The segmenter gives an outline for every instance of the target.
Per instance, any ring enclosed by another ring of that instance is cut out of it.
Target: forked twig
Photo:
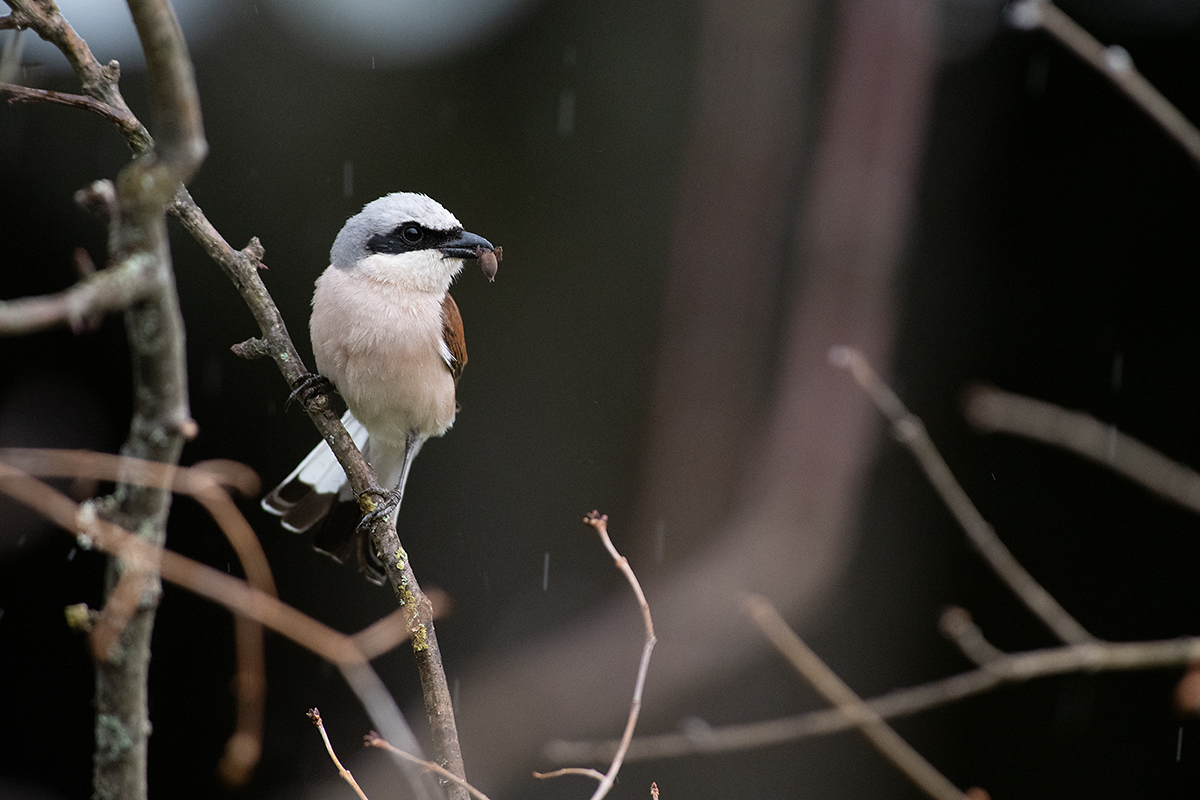
[[[812,686],[856,726],[878,751],[928,795],[936,800],[964,800],[965,795],[902,738],[846,684],[817,655],[790,627],[767,599],[757,595],[750,595],[743,599],[743,610],[779,651]]]
[[[933,487],[959,523],[970,541],[993,570],[1034,614],[1063,641],[1072,645],[1097,641],[1017,560],[971,501],[930,438],[921,420],[907,409],[899,398],[874,371],[861,353],[851,347],[833,347],[829,354],[830,363],[849,371],[892,425],[896,439],[912,453]]]
[[[567,768],[548,773],[533,773],[536,778],[549,778],[569,774],[581,774],[596,778],[600,783],[590,800],[599,800],[609,792],[624,760],[634,733],[640,711],[644,686],[650,659],[656,641],[650,609],[642,589],[627,559],[619,553],[611,541],[607,531],[608,517],[594,510],[585,516],[584,521],[595,530],[620,571],[624,574],[636,597],[642,614],[645,632],[645,641],[637,675],[633,697],[625,729],[614,754],[607,773],[602,774],[595,770],[579,768]]]
[[[314,707],[308,711],[307,715],[319,731],[327,751],[339,774],[354,790],[361,800],[370,800],[358,784],[349,770],[344,767],[337,756],[326,732],[318,709]]]

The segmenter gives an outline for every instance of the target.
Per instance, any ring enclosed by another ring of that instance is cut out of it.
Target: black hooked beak
[[[438,250],[446,256],[456,258],[476,258],[484,251],[491,251],[495,249],[489,241],[478,235],[464,231],[454,238],[437,246]]]

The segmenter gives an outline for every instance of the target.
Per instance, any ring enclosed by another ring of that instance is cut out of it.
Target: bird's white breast
[[[401,447],[410,431],[423,436],[441,435],[452,425],[455,413],[455,386],[444,358],[442,307],[443,291],[424,291],[362,271],[330,267],[317,279],[310,328],[317,370],[335,384],[356,418],[364,424],[371,436]]]

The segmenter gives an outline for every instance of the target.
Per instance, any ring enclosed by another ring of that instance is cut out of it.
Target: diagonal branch
[[[1020,0],[1009,8],[1009,18],[1013,26],[1024,29],[1042,29],[1107,78],[1135,103],[1173,139],[1183,147],[1189,157],[1200,167],[1200,131],[1151,83],[1136,69],[1128,51],[1118,45],[1105,46],[1049,0]]]
[[[965,795],[913,748],[824,663],[810,647],[798,636],[765,598],[752,594],[743,600],[743,610],[777,649],[812,686],[854,724],[878,751],[934,800],[964,800]]]
[[[897,440],[911,452],[933,487],[964,530],[969,540],[993,570],[1040,620],[1065,643],[1079,644],[1096,640],[1019,562],[974,505],[936,448],[920,419],[912,414],[874,371],[860,352],[850,347],[834,347],[828,357],[835,366],[848,370],[891,423]]]

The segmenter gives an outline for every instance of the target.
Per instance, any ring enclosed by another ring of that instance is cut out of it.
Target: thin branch
[[[604,781],[605,774],[596,769],[588,768],[569,767],[543,773],[536,771],[532,773],[534,777],[540,779],[547,779],[570,775],[578,775],[592,778],[598,781]]]
[[[993,570],[1040,620],[1065,643],[1078,644],[1095,640],[1019,562],[976,508],[932,442],[921,420],[910,412],[903,403],[873,370],[859,351],[849,347],[834,347],[828,357],[835,366],[848,370],[892,424],[895,438],[912,453],[933,487],[959,523],[970,541]]]
[[[307,715],[319,731],[327,751],[339,774],[354,790],[361,800],[369,800],[348,769],[343,766],[336,754],[326,732],[318,709],[314,707],[308,711]]]
[[[599,785],[590,800],[600,800],[610,791],[624,760],[635,730],[640,711],[645,680],[648,672],[650,658],[656,642],[650,609],[642,589],[627,559],[617,551],[607,532],[608,517],[594,510],[585,516],[584,521],[596,531],[605,547],[633,590],[643,617],[645,639],[630,710],[625,729],[614,754],[608,772],[602,775],[594,770],[560,770],[550,773],[532,773],[539,778],[547,778],[565,774],[586,774],[597,778]]]
[[[0,301],[0,335],[6,336],[27,334],[65,325],[77,333],[86,329],[91,318],[127,309],[132,305],[149,297],[155,290],[151,277],[154,264],[143,257],[132,257],[121,263],[98,272],[63,291],[55,294]]]
[[[1107,78],[1132,100],[1173,139],[1182,146],[1192,160],[1200,167],[1200,131],[1136,69],[1128,51],[1117,45],[1105,46],[1057,7],[1046,0],[1020,0],[1009,8],[1009,18],[1013,26],[1024,29],[1042,29]]]
[[[420,766],[439,775],[467,792],[478,800],[490,800],[488,796],[463,779],[456,775],[437,763],[420,758],[394,746],[376,732],[372,731],[364,737],[364,745],[385,750],[395,756],[399,758]]]
[[[743,610],[777,649],[814,688],[853,722],[876,749],[925,793],[936,800],[963,800],[964,794],[901,737],[819,658],[788,625],[766,598],[752,594],[743,600]]]
[[[0,95],[5,94],[9,95],[9,104],[16,103],[38,102],[62,105],[84,110],[96,114],[124,131],[137,132],[141,125],[128,109],[119,109],[90,96],[34,88],[8,83],[0,83]]]
[[[1188,466],[1172,460],[1140,441],[1084,413],[1071,411],[1050,403],[988,387],[976,386],[967,393],[964,410],[967,420],[982,431],[1013,434],[1062,448],[1099,463],[1162,497],[1196,513],[1200,513],[1200,474]]]
[[[1017,653],[1009,653],[977,669],[921,685],[901,689],[864,701],[867,707],[882,718],[893,719],[923,712],[1008,685],[1064,674],[1127,671],[1185,667],[1200,660],[1200,636],[1175,639],[1124,643],[1095,642]],[[816,711],[772,720],[710,728],[702,734],[668,734],[635,738],[628,753],[628,759],[639,761],[758,748],[809,737],[827,735],[855,727],[855,721],[837,709]],[[559,742],[554,742],[546,749],[555,760],[594,762],[608,760],[619,742]]]

